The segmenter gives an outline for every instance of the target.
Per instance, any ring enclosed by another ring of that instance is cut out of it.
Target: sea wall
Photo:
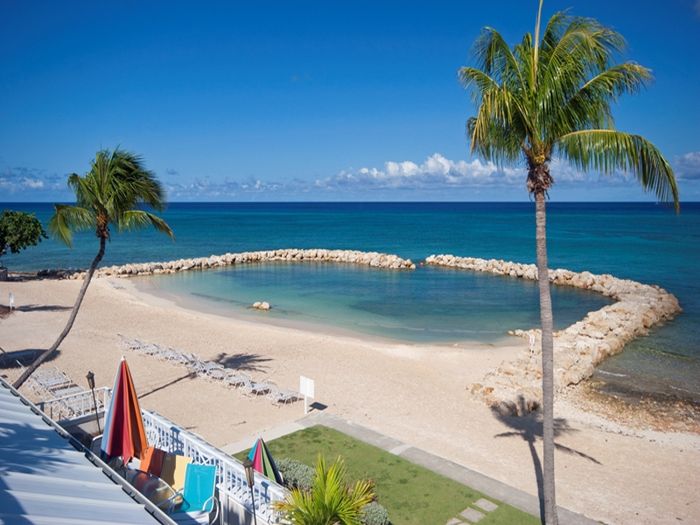
[[[277,250],[230,253],[199,258],[183,259],[165,262],[151,262],[105,267],[97,270],[96,276],[109,276],[124,277],[169,274],[191,270],[200,270],[242,264],[259,263],[279,261],[290,262],[322,262],[354,264],[386,269],[415,269],[415,265],[411,260],[401,258],[395,255],[375,252],[366,252],[347,250],[306,249],[281,249]],[[71,279],[81,279],[85,276],[85,272],[81,271],[66,276]]]
[[[615,300],[615,303],[589,313],[581,320],[554,334],[554,373],[555,389],[560,390],[589,378],[598,364],[608,357],[622,351],[625,344],[637,337],[647,334],[650,327],[673,318],[682,311],[676,297],[659,287],[619,278],[606,274],[598,275],[590,273],[557,269],[548,271],[550,283],[561,286],[571,286],[600,293]],[[530,349],[524,351],[513,361],[505,362],[485,376],[483,382],[468,386],[470,392],[481,397],[490,405],[518,414],[532,410],[541,404],[541,330],[514,330],[508,333],[530,339]],[[483,272],[516,278],[536,280],[538,275],[536,266],[505,261],[442,255],[432,255],[426,259],[425,264]]]

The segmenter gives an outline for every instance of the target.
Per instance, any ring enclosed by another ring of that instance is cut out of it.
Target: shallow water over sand
[[[143,290],[177,296],[180,304],[196,307],[201,302],[219,314],[240,315],[255,301],[268,301],[273,307],[269,312],[255,312],[254,318],[261,319],[297,321],[335,327],[345,330],[410,342],[445,343],[467,340],[493,342],[504,337],[509,329],[534,327],[539,321],[536,283],[513,278],[493,276],[471,272],[430,267],[420,267],[414,271],[383,270],[342,264],[312,263],[261,263],[214,270],[182,272],[174,275],[139,278]],[[611,302],[600,295],[571,288],[557,288],[552,291],[558,329],[581,319],[588,311],[595,310]]]

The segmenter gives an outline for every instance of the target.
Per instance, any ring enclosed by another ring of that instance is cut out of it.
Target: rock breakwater
[[[598,275],[587,272],[577,272],[561,269],[549,270],[550,283],[561,286],[571,286],[600,293],[615,300],[615,303],[589,313],[582,320],[554,333],[554,374],[555,388],[560,391],[568,386],[577,384],[591,376],[596,366],[608,357],[622,351],[625,344],[637,337],[647,334],[650,327],[674,318],[682,310],[676,297],[659,287],[619,278],[606,274]],[[484,399],[490,405],[517,414],[535,409],[541,404],[541,330],[514,330],[508,333],[531,339],[530,351],[525,350],[513,361],[505,362],[485,376],[483,382],[470,385],[469,389],[471,393]],[[536,280],[538,274],[536,266],[505,261],[443,255],[430,255],[424,264],[476,271],[517,278]]]
[[[270,262],[321,262],[354,264],[386,269],[415,269],[415,265],[411,260],[401,258],[396,255],[374,252],[365,252],[349,250],[303,249],[281,249],[275,250],[234,253],[197,258],[183,259],[165,262],[152,262],[129,264],[99,268],[95,274],[99,277],[109,276],[124,277],[169,274],[191,270],[200,270],[223,267],[234,265]],[[71,279],[82,279],[85,275],[85,271],[77,271],[66,276]]]

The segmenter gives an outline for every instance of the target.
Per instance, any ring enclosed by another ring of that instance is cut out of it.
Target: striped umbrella
[[[147,446],[145,431],[138,400],[129,368],[126,360],[122,357],[116,376],[111,399],[105,417],[105,426],[101,444],[101,449],[108,459],[121,456],[125,463],[141,453]]]
[[[258,438],[250,451],[248,458],[253,464],[253,468],[268,478],[275,481],[280,484],[283,484],[283,479],[269,451],[262,438]]]

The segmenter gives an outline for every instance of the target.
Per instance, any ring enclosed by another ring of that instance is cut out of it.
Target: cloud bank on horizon
[[[432,198],[443,198],[473,200],[481,196],[493,201],[493,195],[505,198],[525,198],[525,167],[500,167],[492,162],[485,162],[477,158],[470,161],[449,159],[439,153],[434,153],[419,163],[410,160],[385,162],[381,167],[348,168],[326,178],[264,180],[257,178],[217,178],[197,176],[190,178],[173,168],[166,169],[160,176],[170,200],[177,201],[292,199],[297,200],[334,200],[371,198],[425,200]],[[70,199],[71,195],[66,186],[66,177],[40,169],[14,166],[0,171],[0,190],[5,200],[55,200]],[[551,170],[558,187],[571,187],[575,185],[594,184],[602,190],[636,184],[631,174],[621,173],[608,176],[580,172],[559,159],[552,159]],[[700,187],[695,187],[700,180],[700,150],[678,156],[673,163],[678,181],[693,190],[686,197],[700,197]]]

